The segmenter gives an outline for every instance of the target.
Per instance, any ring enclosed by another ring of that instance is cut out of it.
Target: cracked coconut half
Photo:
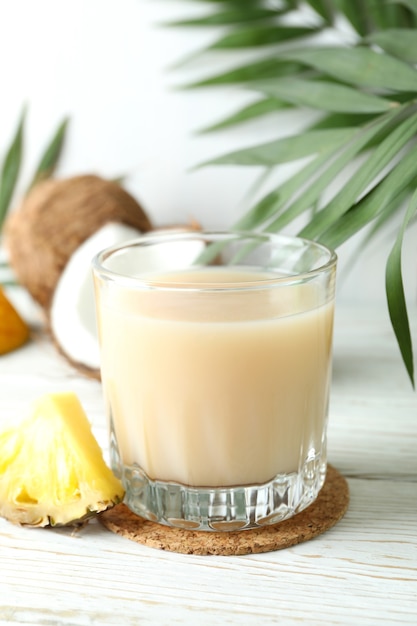
[[[91,430],[90,424],[78,398],[75,394],[69,392],[45,395],[33,404],[32,414],[16,427],[11,427],[0,433],[0,515],[13,523],[30,526],[48,526],[75,525],[122,501],[125,492],[120,482],[105,463],[101,450]]]
[[[64,179],[49,179],[36,185],[24,199],[20,206],[9,214],[5,223],[4,235],[10,263],[18,281],[43,308],[50,334],[57,349],[71,364],[84,374],[100,380],[100,360],[94,300],[94,293],[91,264],[92,258],[103,249],[139,237],[156,230],[138,201],[118,184],[94,175],[83,175]],[[199,230],[199,224],[192,223],[156,229],[161,233],[165,230]],[[147,257],[144,261],[143,271],[147,271],[152,260]]]

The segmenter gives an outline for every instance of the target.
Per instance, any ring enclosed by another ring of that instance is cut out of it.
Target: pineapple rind
[[[0,435],[0,515],[17,524],[35,526],[76,524],[118,503],[123,499],[124,491],[120,482],[104,462],[102,452],[93,434],[88,420],[77,397],[72,393],[61,393],[44,396],[34,404],[32,415],[15,429],[9,429]]]

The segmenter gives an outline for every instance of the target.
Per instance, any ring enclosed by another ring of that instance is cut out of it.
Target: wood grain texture
[[[292,518],[282,521],[278,524],[269,525],[246,532],[204,532],[172,528],[146,520],[135,515],[123,502],[99,515],[98,519],[105,527],[121,536],[141,544],[159,549],[194,555],[220,555],[224,556],[254,554],[279,550],[310,540],[332,528],[343,516],[348,508],[349,496],[347,480],[329,463],[325,482],[315,502]]]
[[[33,624],[44,626],[134,626],[190,624],[209,625],[271,624],[320,626],[359,625],[363,626],[417,624],[417,394],[410,389],[385,312],[378,310],[343,309],[336,314],[335,355],[329,426],[329,461],[348,478],[351,501],[345,517],[324,535],[281,551],[242,556],[198,556],[164,552],[133,543],[106,531],[96,520],[77,532],[66,529],[24,529],[0,519],[0,625]],[[0,359],[0,424],[23,417],[30,401],[45,392],[71,390],[78,394],[90,418],[98,441],[107,451],[107,438],[100,383],[80,377],[56,352],[47,339],[39,336],[28,346]],[[413,319],[413,337],[417,340],[416,323]]]

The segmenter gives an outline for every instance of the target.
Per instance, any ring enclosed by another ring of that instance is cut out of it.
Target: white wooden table
[[[417,397],[406,377],[385,311],[380,308],[362,310],[339,307],[336,319],[333,380],[329,433],[329,459],[348,479],[352,499],[346,516],[333,529],[313,540],[282,551],[241,557],[187,556],[144,547],[110,533],[95,521],[76,534],[67,529],[24,529],[0,519],[0,624],[36,624],[47,626],[218,624],[289,624],[328,625],[353,624],[363,626],[417,624]],[[79,395],[100,445],[108,449],[100,385],[77,374],[44,337],[38,337],[21,350],[0,358],[0,424],[9,417],[21,417],[31,400],[49,391],[72,390]],[[412,333],[417,340],[415,319]]]

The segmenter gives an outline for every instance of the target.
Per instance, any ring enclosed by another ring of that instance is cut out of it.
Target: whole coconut
[[[137,201],[118,184],[94,175],[83,175],[59,180],[50,179],[37,184],[25,198],[20,207],[10,213],[4,226],[5,245],[9,255],[9,260],[18,280],[29,292],[35,300],[45,308],[49,307],[58,280],[69,259],[78,247],[101,227],[110,222],[117,222],[134,228],[143,233],[149,231],[152,227],[151,222]]]

